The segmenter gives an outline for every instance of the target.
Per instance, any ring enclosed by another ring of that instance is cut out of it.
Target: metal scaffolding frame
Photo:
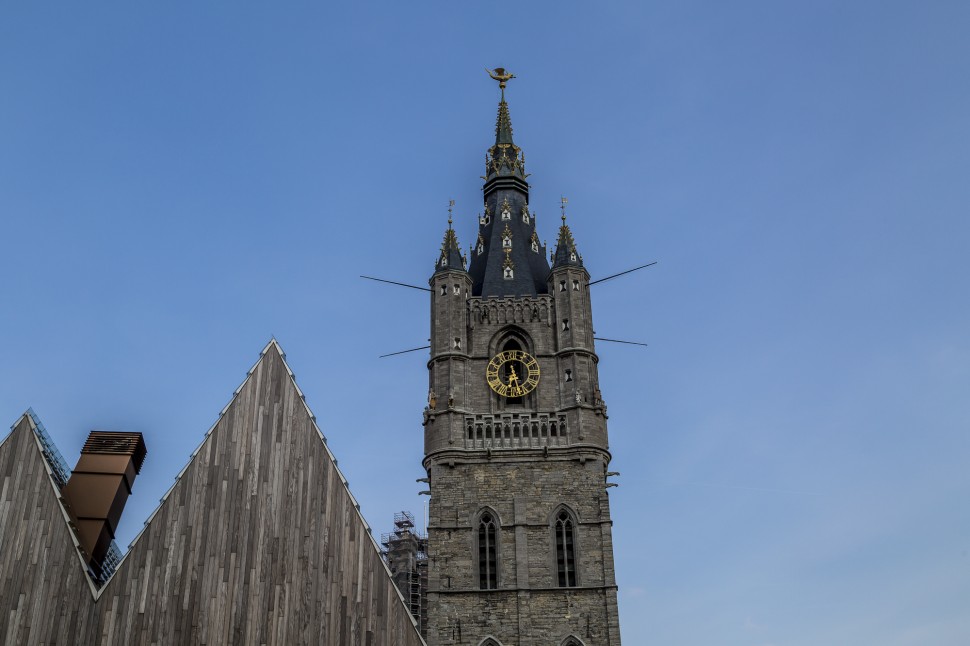
[[[427,536],[416,529],[414,516],[410,512],[402,511],[394,514],[394,528],[392,532],[381,534],[382,554],[391,572],[393,581],[405,600],[422,636],[426,636],[427,620],[427,591],[428,571]]]

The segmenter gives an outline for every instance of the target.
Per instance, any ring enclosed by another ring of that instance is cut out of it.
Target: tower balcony
[[[563,446],[570,444],[565,415],[535,412],[511,413],[467,415],[465,419],[464,448],[469,449],[500,448],[537,448]]]

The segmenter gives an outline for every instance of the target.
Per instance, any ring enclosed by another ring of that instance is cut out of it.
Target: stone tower
[[[428,639],[429,646],[600,646],[620,644],[609,503],[606,479],[609,461],[606,408],[599,391],[587,272],[564,216],[550,266],[530,208],[523,153],[513,141],[511,120],[503,89],[510,76],[500,69],[493,74],[502,89],[494,145],[487,150],[483,209],[468,268],[450,220],[431,280],[431,348],[428,404],[424,415],[426,468],[430,485],[429,526]]]

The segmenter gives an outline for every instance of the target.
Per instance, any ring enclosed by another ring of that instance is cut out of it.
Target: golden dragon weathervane
[[[491,78],[499,82],[499,86],[502,92],[502,100],[504,100],[504,91],[507,81],[515,77],[513,73],[507,72],[504,68],[500,67],[492,70],[485,68]]]

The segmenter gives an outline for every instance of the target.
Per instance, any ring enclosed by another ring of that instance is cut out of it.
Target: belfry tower
[[[424,415],[426,469],[430,485],[428,543],[429,646],[599,646],[620,644],[607,479],[609,460],[606,407],[599,391],[587,273],[563,213],[551,268],[530,207],[524,155],[515,143],[504,88],[511,75],[500,68],[490,73],[502,88],[494,144],[487,152],[483,209],[468,268],[450,219],[431,282],[430,391]]]

